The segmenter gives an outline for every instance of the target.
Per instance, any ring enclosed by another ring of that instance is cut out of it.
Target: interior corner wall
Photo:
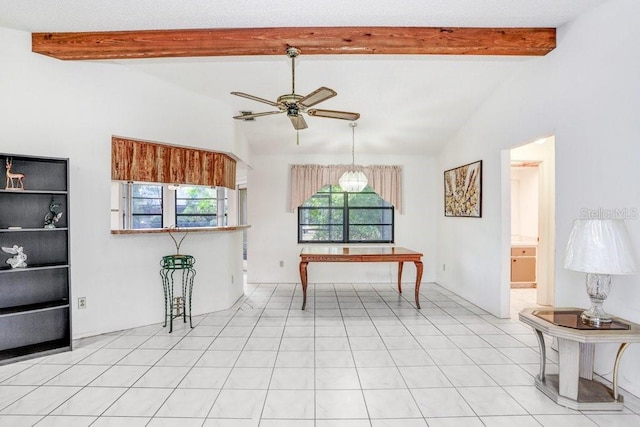
[[[110,234],[111,135],[231,152],[236,144],[230,107],[117,64],[98,61],[85,62],[63,61],[32,53],[30,33],[0,28],[0,124],[0,151],[15,154],[69,158],[70,166],[70,242],[73,330],[74,338],[156,323],[163,321],[163,295],[159,272],[160,256],[176,252],[171,239],[165,234],[125,236]],[[197,260],[216,252],[224,255],[216,262],[196,264],[198,273],[194,287],[194,314],[229,308],[242,293],[242,262],[241,243],[236,235],[200,233],[188,236],[181,250],[195,256]],[[87,308],[79,311],[73,302],[79,297],[86,297]],[[237,254],[228,255],[230,245],[239,247]],[[207,282],[204,277],[217,278]]]
[[[290,164],[337,164],[335,156],[294,156],[260,155],[253,158],[254,164],[248,175],[248,221],[251,227],[248,231],[247,281],[251,283],[299,283],[299,255],[303,245],[297,244],[297,212],[289,212]],[[404,214],[395,213],[395,244],[422,252],[424,266],[423,283],[433,281],[435,277],[436,217],[437,206],[435,202],[440,183],[435,172],[435,158],[428,156],[376,156],[359,154],[358,163],[365,165],[378,164],[403,165],[403,194]],[[310,283],[397,283],[397,264],[387,263],[362,264],[337,263],[333,264],[315,264],[308,267]],[[415,265],[406,262],[403,271],[403,282],[415,281]]]
[[[558,47],[547,56],[523,62],[520,74],[504,84],[474,115],[440,154],[437,165],[441,171],[477,160],[483,159],[483,219],[448,218],[438,217],[438,252],[447,269],[436,274],[439,283],[493,313],[499,314],[502,262],[510,262],[502,256],[502,221],[507,221],[501,201],[501,151],[555,133],[556,171],[556,296],[556,306],[588,307],[583,275],[562,269],[565,245],[574,219],[585,215],[620,216],[625,218],[634,243],[640,254],[640,193],[637,189],[640,173],[637,163],[640,158],[640,121],[636,118],[640,107],[640,56],[636,54],[640,31],[640,2],[632,0],[611,0],[558,29]],[[637,276],[616,276],[605,308],[613,314],[640,323],[640,288]],[[640,347],[631,345],[622,359],[620,367],[620,386],[640,396],[640,368],[634,361],[640,359]],[[616,349],[608,346],[597,346],[596,371],[610,379]]]

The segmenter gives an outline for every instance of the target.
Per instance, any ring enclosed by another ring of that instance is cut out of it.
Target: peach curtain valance
[[[348,170],[359,170],[367,177],[369,186],[382,198],[392,204],[399,213],[403,213],[402,200],[402,167],[394,165],[373,165],[369,166],[347,165],[312,165],[291,165],[290,178],[290,213],[294,211],[309,198],[326,185],[337,185],[341,175]]]

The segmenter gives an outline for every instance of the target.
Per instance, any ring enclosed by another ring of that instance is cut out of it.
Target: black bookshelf
[[[3,174],[6,179],[0,178],[0,246],[11,248],[15,245],[22,248],[27,257],[26,267],[13,267],[6,261],[15,256],[0,250],[0,338],[0,365],[29,358],[71,350],[71,311],[69,245],[69,222],[68,159],[6,154],[0,154],[0,161],[5,169],[9,160],[11,173],[22,175],[22,184],[15,177],[12,188],[9,175]],[[45,228],[45,219],[53,202],[55,212],[63,212],[52,228]]]

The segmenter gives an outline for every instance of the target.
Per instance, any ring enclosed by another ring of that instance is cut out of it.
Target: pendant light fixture
[[[362,171],[355,171],[355,128],[358,124],[356,122],[352,122],[348,125],[352,128],[352,169],[343,173],[339,180],[339,186],[346,192],[360,192],[368,185],[368,180]]]

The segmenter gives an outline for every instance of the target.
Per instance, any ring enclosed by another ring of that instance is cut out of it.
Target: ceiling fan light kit
[[[355,128],[358,123],[353,122],[348,125],[352,128],[352,169],[343,173],[339,180],[340,187],[346,192],[362,192],[369,182],[363,172],[355,170]]]
[[[338,119],[354,121],[360,117],[359,113],[341,111],[317,109],[309,109],[313,106],[337,95],[337,92],[332,89],[325,87],[321,87],[305,96],[302,96],[295,93],[295,58],[301,53],[296,47],[289,47],[286,51],[287,56],[291,59],[292,86],[291,93],[279,96],[275,102],[252,95],[241,92],[231,92],[232,95],[238,96],[269,105],[277,108],[277,110],[247,114],[244,112],[232,118],[246,121],[258,117],[275,114],[286,113],[290,120],[295,130],[299,131],[308,127],[302,113],[312,116]]]

